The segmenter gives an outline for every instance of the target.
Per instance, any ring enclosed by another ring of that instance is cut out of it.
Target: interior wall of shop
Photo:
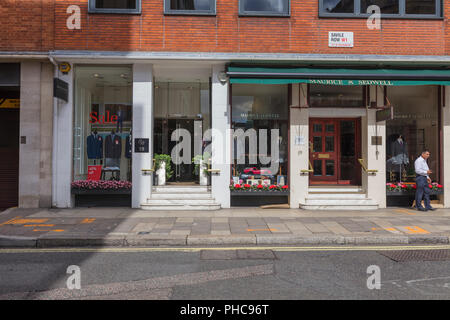
[[[26,139],[20,144],[19,165],[19,207],[26,208],[51,207],[52,183],[52,135],[53,93],[53,64],[36,61],[21,62],[20,121],[20,136]]]

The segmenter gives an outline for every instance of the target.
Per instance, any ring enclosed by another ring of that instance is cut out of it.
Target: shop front
[[[449,73],[441,70],[428,70],[334,69],[249,67],[229,66],[228,71],[233,92],[235,87],[247,85],[273,87],[284,85],[289,86],[289,175],[289,203],[291,208],[327,210],[367,210],[395,206],[412,207],[414,198],[415,186],[414,162],[424,149],[429,149],[433,157],[428,161],[432,174],[432,194],[437,203],[444,202],[443,166],[442,135],[443,122],[441,116],[445,95],[443,86],[449,84]]]
[[[132,72],[131,66],[92,66],[80,65],[75,67],[74,112],[73,135],[73,180],[71,184],[71,192],[75,201],[74,206],[131,206],[132,162]]]

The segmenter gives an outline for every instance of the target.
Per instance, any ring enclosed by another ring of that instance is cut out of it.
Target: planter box
[[[287,196],[289,195],[289,191],[240,191],[232,190],[234,191],[230,191],[231,196]]]
[[[410,195],[414,196],[416,191],[414,190],[410,190],[408,191],[386,191],[386,195],[389,196],[406,196]],[[430,193],[430,195],[438,195],[443,194],[443,190],[436,191],[432,190]]]
[[[131,189],[108,190],[88,189],[73,189],[72,188],[71,193],[75,195],[126,195],[131,194]]]

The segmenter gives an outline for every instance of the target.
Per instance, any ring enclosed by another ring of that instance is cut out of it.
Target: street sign
[[[149,153],[149,139],[147,138],[135,138],[135,153]]]
[[[64,100],[66,102],[68,102],[68,83],[58,78],[54,78],[54,97]]]
[[[379,110],[376,113],[376,122],[379,122],[389,120],[393,120],[394,118],[394,111],[392,106],[385,109]]]

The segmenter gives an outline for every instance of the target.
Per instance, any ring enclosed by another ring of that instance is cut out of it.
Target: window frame
[[[287,5],[288,10],[286,11],[288,12],[279,13],[268,11],[245,11],[244,8],[244,0],[239,0],[239,16],[263,16],[284,17],[290,17],[291,15],[291,0],[283,0],[284,4]]]
[[[435,0],[436,10],[436,14],[406,14],[406,0],[399,0],[399,14],[381,14],[381,18],[404,19],[432,19],[443,20],[443,0]],[[319,18],[359,18],[366,19],[372,15],[368,13],[361,13],[361,0],[354,0],[354,13],[331,13],[325,12],[324,7],[323,0],[319,0]]]
[[[118,14],[141,14],[142,8],[141,9],[141,4],[142,0],[133,0],[136,1],[136,9],[124,9],[104,8],[95,8],[96,0],[88,0],[88,13],[97,13]]]
[[[178,10],[170,9],[170,0],[164,0],[164,14],[167,15],[198,15],[211,16],[215,16],[216,14],[216,9],[217,3],[216,5],[217,0],[209,0],[210,4],[212,8],[211,10]]]

